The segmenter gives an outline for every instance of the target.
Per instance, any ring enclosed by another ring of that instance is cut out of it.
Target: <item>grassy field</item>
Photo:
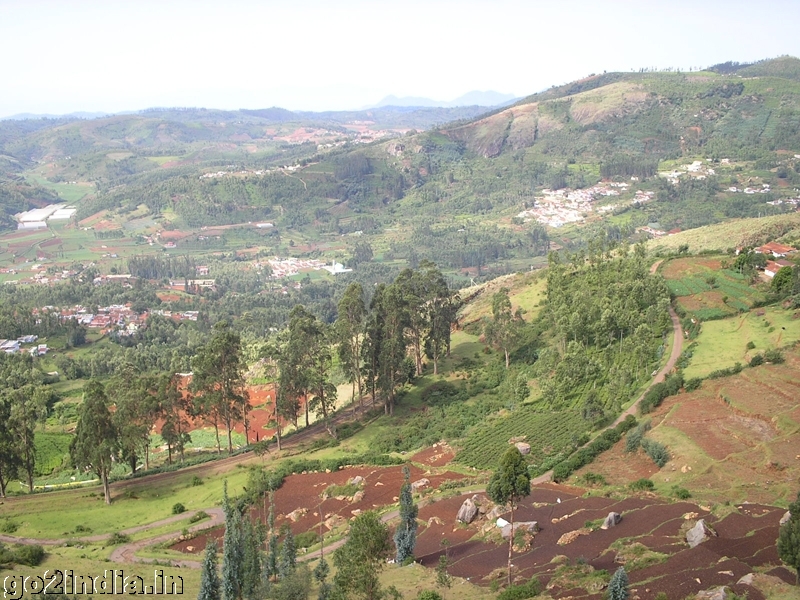
[[[88,194],[94,191],[94,186],[90,183],[80,182],[75,184],[63,183],[54,183],[43,177],[35,174],[28,174],[25,178],[36,184],[54,191],[64,202],[71,203],[79,201]]]
[[[744,364],[755,354],[771,348],[779,348],[789,346],[800,340],[800,320],[794,318],[794,313],[780,308],[771,307],[763,310],[763,315],[759,316],[760,311],[753,311],[740,316],[704,322],[700,334],[697,339],[689,348],[692,352],[690,363],[684,372],[686,378],[707,376],[712,371],[733,366],[737,362]],[[748,342],[753,342],[756,347],[750,351],[746,348]]]
[[[796,237],[800,232],[800,214],[796,213],[751,219],[736,219],[723,223],[711,225],[685,231],[665,237],[648,241],[648,249],[653,252],[675,252],[682,244],[688,244],[690,252],[698,252],[704,250],[715,250],[723,252],[741,245],[752,245],[765,242],[774,235]]]
[[[754,303],[764,299],[764,293],[757,287],[750,284],[747,276],[721,267],[729,259],[725,256],[694,256],[669,260],[660,270],[666,281],[671,293],[678,298],[678,305],[698,319],[705,320],[722,318],[749,310]]]

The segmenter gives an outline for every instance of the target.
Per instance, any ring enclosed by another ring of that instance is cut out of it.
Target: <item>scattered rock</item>
[[[725,570],[727,571],[719,571],[718,574],[726,575],[732,577],[734,576],[734,572],[729,570]]]
[[[711,507],[703,505],[699,505],[699,508],[702,510],[706,512],[711,512]]]
[[[509,507],[502,505],[497,505],[486,513],[485,517],[486,517],[487,521],[493,522],[501,515],[509,511]]]
[[[601,529],[605,530],[615,526],[622,520],[622,516],[618,513],[611,511],[607,516],[601,526]]]
[[[351,513],[353,516],[357,516],[361,514],[362,513],[361,509],[355,509],[351,511]]]
[[[430,482],[427,478],[423,478],[411,483],[411,489],[413,493],[428,486]]]
[[[707,539],[711,536],[716,536],[717,534],[705,524],[705,520],[701,519],[690,529],[686,533],[686,541],[692,549]]]
[[[325,471],[325,473],[329,473],[327,474],[331,473],[331,470],[328,468],[326,468]]]
[[[328,530],[332,530],[337,527],[341,525],[346,521],[338,514],[334,514],[323,523]]]
[[[754,577],[754,573],[748,573],[740,578],[737,582],[737,585],[743,584],[744,585],[752,585],[753,583]]]
[[[686,520],[696,519],[699,515],[698,513],[694,512],[690,512],[683,515],[683,518]]]
[[[286,518],[293,522],[297,522],[301,517],[308,513],[308,508],[298,508],[293,511],[287,514]]]
[[[427,522],[427,526],[429,527],[433,524],[440,525],[440,526],[444,525],[443,521],[438,517],[436,516],[432,516]]]
[[[355,486],[359,486],[362,485],[365,481],[363,477],[359,475],[352,478],[347,483]]]
[[[363,490],[359,490],[361,491],[356,492],[353,497],[353,502],[356,503],[360,502],[363,500],[365,492]]]
[[[195,548],[195,547],[190,545],[186,547],[186,551],[192,553],[190,552],[194,552]]]
[[[702,591],[697,593],[696,598],[699,600],[725,600],[729,597],[728,592],[726,587],[722,586],[711,590]]]
[[[790,511],[786,511],[786,512],[781,518],[779,524],[781,526],[785,525],[789,521],[791,517],[791,513]]]
[[[539,529],[537,521],[529,521],[527,522],[515,522],[513,525],[513,530],[511,524],[505,525],[501,530],[501,534],[504,539],[508,539],[512,532],[521,529],[528,533],[533,534],[537,533]]]
[[[376,488],[377,486],[381,486],[385,485],[381,482],[379,481],[375,483]]]
[[[526,455],[530,454],[531,450],[531,445],[525,442],[518,442],[514,445],[519,451],[522,455]]]
[[[565,533],[561,536],[557,542],[558,545],[566,545],[570,543],[582,535],[588,535],[591,531],[585,527],[580,529]]]
[[[510,438],[509,440],[509,444],[516,444],[520,442],[524,442],[528,436],[524,435],[520,435],[522,436],[515,436]]]
[[[462,504],[458,511],[456,518],[457,521],[467,524],[471,523],[474,519],[478,512],[477,506],[472,498],[467,498]]]

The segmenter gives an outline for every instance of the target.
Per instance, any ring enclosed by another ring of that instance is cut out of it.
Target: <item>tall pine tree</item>
[[[215,540],[210,540],[207,544],[202,566],[201,577],[200,591],[198,595],[198,600],[221,600],[221,588],[219,575],[217,569],[217,545]]]
[[[620,566],[612,577],[609,583],[608,590],[608,596],[609,600],[626,600],[629,596],[629,583],[627,574],[624,567]]]
[[[399,511],[400,521],[394,535],[394,541],[396,548],[396,562],[400,564],[404,563],[407,559],[412,558],[416,541],[417,521],[418,508],[413,500],[410,482],[410,472],[407,466],[403,470],[405,480],[401,488],[400,495],[400,507]]]
[[[225,531],[223,541],[222,577],[221,583],[223,600],[240,600],[242,596],[242,577],[241,569],[243,562],[243,547],[241,513],[229,502],[227,490],[227,482],[225,481],[223,493],[223,508],[225,515]]]

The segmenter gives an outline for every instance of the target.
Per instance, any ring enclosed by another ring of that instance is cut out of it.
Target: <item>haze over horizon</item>
[[[581,0],[566,6],[505,0],[379,2],[303,0],[289,5],[275,1],[233,0],[223,6],[209,0],[161,2],[110,3],[93,0],[6,0],[0,7],[0,49],[7,58],[0,88],[0,118],[22,113],[123,112],[158,106],[187,106],[225,109],[279,107],[295,110],[353,110],[377,104],[385,96],[454,99],[473,89],[523,96],[597,72],[634,70],[644,67],[693,69],[731,60],[745,62],[788,54],[800,57],[800,42],[792,27],[800,18],[800,2],[768,0],[757,5],[742,0],[696,3],[680,0],[668,6],[624,0],[604,4]]]

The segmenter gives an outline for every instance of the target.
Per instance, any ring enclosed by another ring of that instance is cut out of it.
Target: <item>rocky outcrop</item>
[[[513,527],[510,523],[501,528],[501,534],[504,539],[508,539],[510,535],[518,530],[522,530],[533,535],[539,531],[538,523],[535,521],[529,521],[527,522],[514,522]]]
[[[718,534],[708,527],[703,519],[700,519],[691,529],[686,532],[686,541],[692,549],[709,538]]]
[[[788,523],[791,517],[791,513],[790,511],[786,511],[786,512],[781,518],[779,524],[780,526],[784,526],[787,522]]]
[[[472,522],[478,513],[478,508],[472,498],[467,498],[462,504],[456,516],[456,520],[462,523],[468,524]]]
[[[729,594],[727,588],[722,586],[711,590],[702,591],[697,593],[696,598],[698,600],[726,600],[729,598]]]
[[[363,477],[359,475],[352,478],[348,481],[348,484],[356,486],[361,486],[364,482],[365,481]]]
[[[517,442],[515,445],[516,447],[522,455],[529,455],[531,451],[531,445],[525,442]]]
[[[615,526],[622,520],[622,516],[618,513],[611,511],[607,516],[601,526],[601,529],[605,530]]]
[[[413,493],[428,486],[430,482],[426,477],[411,483],[411,489]]]

